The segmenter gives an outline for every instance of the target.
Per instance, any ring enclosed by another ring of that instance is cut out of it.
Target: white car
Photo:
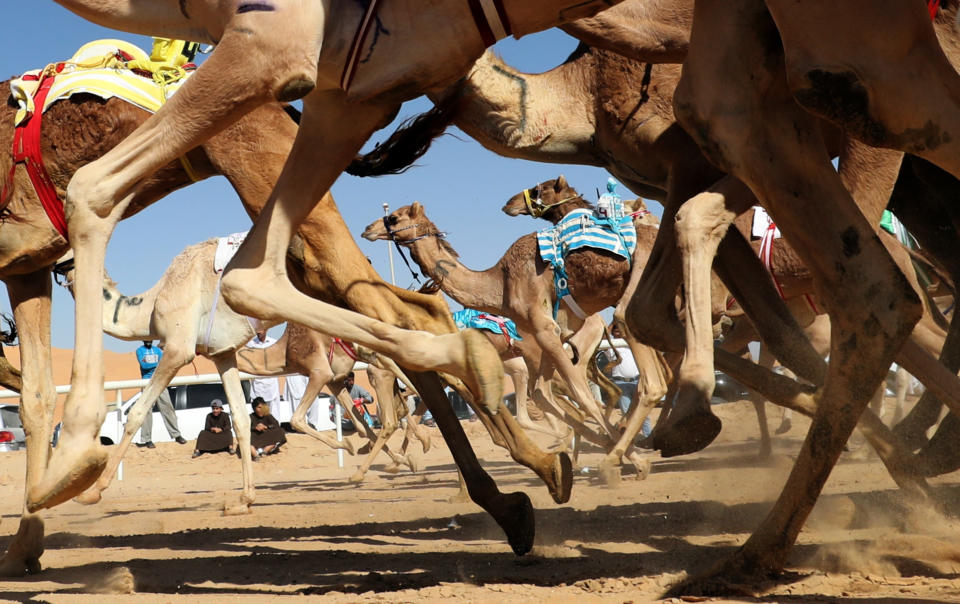
[[[224,405],[224,411],[229,413],[229,407],[223,386],[219,383],[210,383],[168,387],[168,393],[176,411],[178,427],[183,437],[188,440],[195,440],[204,427],[207,414],[210,413],[210,404],[215,399],[220,399]],[[100,435],[101,443],[107,445],[118,443],[122,437],[125,423],[131,407],[141,397],[139,392],[119,405],[119,411],[116,405],[111,405],[101,428]],[[159,412],[155,410],[153,414],[152,442],[169,442],[173,441]],[[313,408],[322,410],[329,408],[332,397],[321,392]],[[247,414],[252,413],[249,392],[249,381],[243,381],[242,385],[247,404]],[[134,437],[133,443],[141,442],[139,431]]]

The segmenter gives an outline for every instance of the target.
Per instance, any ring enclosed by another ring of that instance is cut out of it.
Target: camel
[[[294,429],[330,445],[330,437],[310,426],[306,420],[309,404],[302,401],[313,401],[323,387],[329,386],[360,434],[365,434],[372,446],[367,458],[350,478],[350,482],[361,482],[381,447],[392,460],[392,469],[402,464],[414,469],[419,468],[411,456],[395,454],[386,444],[398,426],[398,420],[407,414],[406,404],[396,404],[393,381],[398,378],[405,383],[411,392],[416,391],[401,370],[389,359],[295,324],[289,324],[282,336],[271,347],[260,349],[241,347],[236,354],[238,370],[256,375],[283,375],[291,373],[300,373],[309,377],[301,404],[295,411],[290,423]],[[367,361],[369,376],[376,392],[382,426],[379,433],[374,433],[358,414],[342,383],[359,358]],[[422,411],[414,414],[406,426],[406,441],[420,440],[424,453],[431,447],[430,435],[418,425]],[[348,444],[347,449],[353,454],[354,445]]]
[[[286,252],[294,233],[365,140],[406,101],[425,89],[463,74],[484,48],[510,33],[518,36],[597,13],[617,0],[547,0],[503,2],[501,11],[484,12],[478,4],[370,3],[367,8],[351,2],[297,2],[282,0],[236,6],[211,0],[151,3],[149,10],[134,0],[59,0],[60,4],[87,19],[108,27],[217,44],[207,61],[150,120],[101,159],[77,171],[66,190],[67,228],[78,235],[74,244],[77,271],[77,327],[72,389],[67,401],[61,444],[48,461],[44,475],[27,493],[27,508],[35,510],[52,506],[84,490],[103,469],[104,455],[95,438],[102,414],[98,399],[102,345],[98,321],[101,305],[98,280],[103,267],[106,241],[145,177],[257,107],[276,100],[304,99],[304,116],[295,145],[260,219],[225,271],[222,286],[226,300],[236,311],[268,320],[288,319],[325,333],[336,334],[394,358],[401,366],[416,371],[440,370],[460,378],[490,412],[484,423],[495,426],[501,400],[502,368],[496,355],[472,331],[439,335],[411,332],[313,300],[295,288],[286,274]],[[416,384],[428,401],[469,485],[472,498],[497,519],[517,552],[529,551],[532,523],[529,501],[522,495],[502,495],[467,450],[462,431],[449,409],[441,409],[437,382],[432,389]],[[497,424],[516,458],[525,459],[563,498],[569,470],[559,457],[539,454],[532,444],[508,431],[509,418]],[[367,25],[390,28],[398,23],[431,30],[430,44],[410,43],[419,36],[367,36]]]
[[[547,366],[541,364],[538,381],[552,374],[552,368],[556,368],[580,408],[611,435],[608,439],[600,435],[600,444],[608,449],[607,465],[618,464],[621,457],[627,457],[643,475],[647,464],[632,451],[632,441],[643,420],[643,416],[622,435],[615,434],[586,385],[583,373],[577,370],[562,348],[559,328],[552,316],[553,302],[556,298],[552,270],[542,262],[536,248],[535,235],[524,236],[513,244],[494,267],[481,272],[471,271],[459,262],[457,255],[434,224],[426,217],[422,205],[415,203],[396,210],[382,220],[372,223],[364,230],[363,237],[369,240],[391,240],[409,247],[413,260],[450,296],[465,306],[510,317],[524,333],[529,333],[542,350]],[[568,255],[565,262],[571,293],[584,314],[590,315],[612,304],[622,292],[624,278],[629,269],[629,263],[618,256],[590,248],[582,248]],[[565,407],[567,420],[587,435],[579,409]],[[579,317],[567,315],[570,328],[578,327]],[[653,401],[659,400],[662,392],[645,393]],[[652,382],[663,377],[655,371],[648,379]]]
[[[38,483],[47,465],[55,396],[50,365],[50,266],[69,249],[68,243],[53,227],[37,199],[37,195],[23,170],[14,171],[0,244],[0,278],[6,283],[15,318],[24,327],[20,337],[23,392],[36,394],[24,397],[21,414],[27,434],[26,492]],[[295,267],[304,267],[298,285],[312,294],[405,327],[436,333],[452,333],[456,329],[442,298],[399,290],[382,281],[355,244],[331,197],[326,193],[301,227],[301,241],[290,250]],[[221,173],[231,182],[249,214],[256,217],[266,202],[296,136],[298,112],[274,102],[255,109],[184,156],[188,162],[175,161],[141,182],[122,215],[130,216],[175,189]],[[45,112],[41,143],[45,167],[61,199],[75,170],[103,155],[148,118],[150,113],[115,97],[105,101],[90,95],[74,95],[69,103],[56,102]],[[457,422],[439,420],[461,463],[471,466],[471,478],[482,481],[475,495],[497,508],[498,516],[518,545],[531,541],[533,533],[528,509],[521,495],[500,496],[483,474],[472,455],[458,451],[467,445]],[[559,501],[568,497],[571,480],[569,463],[560,455],[539,453],[509,419],[493,418],[491,425],[521,462],[536,466]],[[24,513],[17,534],[0,563],[0,576],[39,572],[44,524],[38,510],[29,510],[25,501]],[[415,377],[425,401],[438,400],[447,405],[438,377],[424,372]],[[12,149],[14,108],[0,108],[0,145]],[[11,155],[0,155],[0,172],[8,174]],[[333,253],[339,260],[335,271],[321,261]],[[64,132],[84,134],[81,138],[65,137]],[[473,336],[464,334],[464,341],[473,341]],[[447,416],[446,406],[437,414]]]

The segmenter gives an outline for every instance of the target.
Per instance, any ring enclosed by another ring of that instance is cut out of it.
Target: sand
[[[47,546],[42,574],[0,582],[0,597],[16,601],[72,602],[139,601],[261,602],[283,596],[308,596],[330,602],[641,602],[654,600],[685,573],[704,569],[743,542],[765,514],[784,481],[807,425],[795,419],[793,430],[777,440],[772,460],[757,463],[756,421],[749,403],[716,406],[725,426],[717,442],[699,454],[667,460],[651,453],[652,473],[644,482],[625,474],[619,487],[603,486],[596,473],[599,451],[582,454],[570,503],[557,506],[533,474],[512,462],[504,451],[493,446],[478,423],[464,423],[481,460],[503,490],[525,490],[536,506],[537,538],[532,554],[514,557],[495,523],[474,504],[447,502],[457,491],[453,463],[437,432],[422,473],[385,474],[386,457],[379,460],[359,487],[347,482],[360,460],[347,456],[345,468],[337,468],[336,454],[303,435],[291,435],[285,451],[255,464],[258,497],[250,515],[226,518],[220,511],[239,497],[239,460],[224,454],[189,459],[192,446],[163,443],[154,450],[133,449],[124,463],[124,480],[115,483],[95,507],[69,502],[47,513]],[[960,525],[929,510],[906,507],[880,462],[859,450],[844,454],[790,557],[787,575],[760,585],[764,600],[960,601]],[[4,484],[0,546],[5,546],[18,523],[24,454],[0,454],[0,483]],[[956,474],[935,481],[950,513],[958,513]],[[770,425],[780,423],[776,410]]]

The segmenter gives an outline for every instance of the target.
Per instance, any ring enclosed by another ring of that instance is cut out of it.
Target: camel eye
[[[534,187],[536,188],[530,188],[529,191],[529,195],[530,199],[534,200],[538,200],[540,197],[540,192],[539,187]]]
[[[399,219],[396,215],[392,215],[387,218],[387,222],[389,226],[394,226],[398,224],[399,220]]]

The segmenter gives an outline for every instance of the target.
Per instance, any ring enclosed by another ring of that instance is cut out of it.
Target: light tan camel
[[[363,237],[369,240],[390,240],[409,247],[413,260],[450,296],[465,306],[510,317],[524,333],[529,333],[544,353],[537,375],[539,383],[557,370],[580,409],[564,406],[568,422],[585,436],[590,433],[582,423],[583,413],[598,423],[610,436],[596,435],[608,452],[607,465],[618,465],[621,457],[629,459],[642,475],[648,464],[634,453],[630,423],[624,435],[616,434],[590,393],[583,371],[576,368],[563,350],[560,328],[551,315],[556,296],[552,270],[543,263],[537,250],[535,234],[524,236],[511,245],[497,264],[485,271],[472,271],[461,264],[455,251],[444,239],[438,228],[427,218],[421,205],[415,203],[396,210],[383,220],[372,223],[364,230]],[[568,255],[565,261],[571,294],[585,314],[591,315],[616,302],[623,289],[625,278],[629,271],[629,262],[615,255],[588,248],[583,248]],[[665,388],[665,379],[656,361],[657,355],[651,351],[654,373],[646,379]],[[567,314],[569,331],[578,328],[583,321],[572,314]],[[664,392],[652,388],[644,394],[654,403]],[[545,392],[549,387],[540,385],[534,391]],[[635,428],[639,431],[643,416]],[[644,242],[638,240],[638,249]]]
[[[703,577],[678,587],[676,591],[721,591],[731,584],[751,584],[780,569],[852,429],[897,352],[914,345],[907,339],[922,312],[920,301],[874,233],[875,216],[864,216],[830,164],[816,121],[803,107],[839,123],[852,135],[870,143],[912,151],[960,174],[954,141],[957,131],[956,92],[960,79],[940,50],[923,3],[874,2],[868,9],[883,18],[863,20],[860,2],[837,4],[697,0],[689,52],[674,100],[677,116],[714,162],[746,183],[766,207],[813,274],[819,296],[830,313],[832,325],[831,360],[811,427],[790,477],[771,512],[742,547]],[[935,140],[922,133],[935,128]],[[721,81],[726,94],[715,94]]]
[[[66,401],[63,436],[40,481],[32,485],[26,500],[31,511],[57,504],[85,489],[103,469],[104,455],[95,438],[102,416],[99,399],[102,346],[97,318],[102,304],[98,291],[107,240],[143,178],[256,107],[275,100],[304,99],[304,117],[292,153],[265,209],[265,220],[258,221],[224,274],[223,291],[228,302],[239,312],[270,320],[289,319],[325,333],[333,333],[393,357],[404,367],[415,371],[438,370],[457,376],[494,415],[501,404],[502,365],[483,340],[469,331],[438,336],[406,331],[315,301],[296,289],[287,277],[286,252],[294,233],[369,135],[395,112],[400,103],[435,85],[461,76],[486,46],[511,32],[517,36],[594,14],[616,0],[533,0],[505,2],[493,29],[486,19],[476,22],[470,6],[447,3],[425,4],[412,0],[383,3],[374,18],[356,3],[330,0],[307,3],[285,0],[236,5],[215,0],[163,1],[146,6],[132,0],[59,0],[61,5],[101,25],[180,39],[197,39],[217,44],[209,58],[156,115],[104,157],[76,173],[67,190],[68,229],[73,233],[77,267],[77,328],[72,390]],[[465,449],[462,431],[450,412],[437,419],[463,469],[474,499],[497,519],[517,553],[529,551],[532,526],[529,502],[521,495],[501,495]],[[561,459],[540,455],[525,442],[511,442],[511,452],[528,460],[549,482],[564,471]],[[366,37],[363,22],[405,29],[407,35]],[[436,390],[418,389],[439,409]],[[429,45],[422,44],[413,29],[431,32]]]
[[[36,396],[25,396],[20,410],[27,434],[26,492],[41,478],[48,459],[55,397],[50,360],[50,266],[69,249],[67,242],[58,234],[43,211],[25,171],[15,171],[6,218],[0,238],[0,277],[6,284],[16,320],[24,326],[20,339],[24,391]],[[396,289],[382,281],[354,242],[330,195],[325,195],[300,228],[302,241],[290,249],[295,266],[306,269],[298,277],[301,287],[322,298],[404,326],[440,334],[456,330],[443,299]],[[175,189],[219,173],[228,177],[251,216],[258,215],[279,175],[297,132],[296,112],[275,103],[255,109],[187,155],[194,172],[189,175],[177,160],[142,181],[124,216],[131,215]],[[74,95],[69,103],[57,102],[45,112],[41,143],[45,166],[61,197],[76,169],[100,157],[146,120],[150,113],[118,99],[104,101],[88,95]],[[561,456],[540,454],[506,418],[494,418],[493,429],[508,434],[503,440],[522,463],[536,465],[559,501],[569,496],[570,478],[569,465]],[[43,525],[39,512],[27,510],[26,503],[20,526],[0,564],[0,576],[40,571]],[[498,516],[519,544],[533,538],[531,516],[518,512],[509,519],[507,500],[527,510],[518,495],[502,499]],[[421,374],[415,377],[425,401],[442,400],[442,407],[434,417],[453,416],[436,374]],[[0,106],[0,147],[12,149],[14,108]],[[458,422],[439,419],[454,450],[468,446]],[[460,462],[471,465],[471,477],[483,475],[473,455],[456,453]],[[497,499],[495,485],[486,481],[476,496]],[[0,172],[8,174],[11,154],[0,154]],[[332,254],[339,258],[335,272],[320,260]]]
[[[121,440],[112,451],[106,468],[95,483],[77,498],[82,503],[96,503],[110,484],[118,466],[147,414],[179,370],[200,354],[213,361],[221,378],[230,408],[236,438],[241,452],[243,487],[239,505],[225,506],[225,514],[247,513],[255,498],[250,443],[250,421],[235,359],[235,352],[252,338],[257,329],[270,327],[270,323],[253,325],[248,318],[233,311],[223,301],[217,285],[221,275],[213,269],[217,243],[215,239],[188,247],[175,257],[158,282],[145,292],[132,296],[122,294],[115,283],[104,273],[102,283],[102,296],[107,303],[103,308],[102,326],[105,332],[119,339],[135,341],[158,339],[165,350],[148,384],[130,411]],[[69,290],[73,293],[75,271],[71,253],[55,266],[56,273],[64,275]],[[336,448],[349,448],[331,440],[330,445]]]

